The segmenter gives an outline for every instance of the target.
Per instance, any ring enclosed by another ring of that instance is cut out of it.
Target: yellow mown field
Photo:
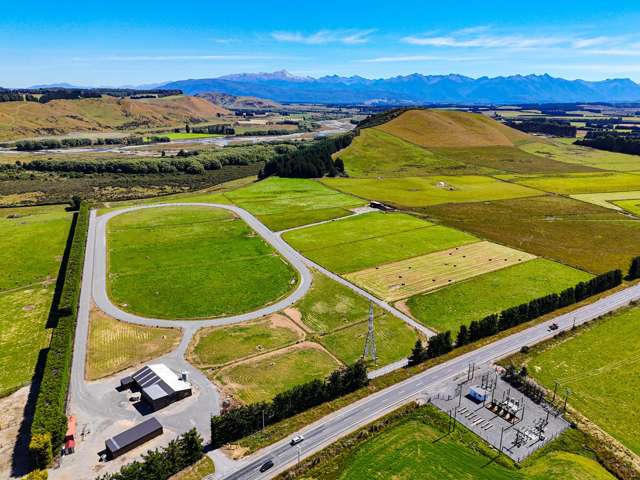
[[[347,279],[359,285],[385,301],[393,301],[440,288],[460,281],[536,258],[536,256],[487,241],[482,241],[416,257],[363,270],[345,275]]]

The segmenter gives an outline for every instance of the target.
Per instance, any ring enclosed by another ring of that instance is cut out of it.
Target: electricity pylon
[[[374,315],[373,302],[371,302],[370,305],[368,325],[368,331],[365,343],[363,357],[365,361],[369,357],[375,363],[377,363],[377,353],[375,337],[374,324]]]

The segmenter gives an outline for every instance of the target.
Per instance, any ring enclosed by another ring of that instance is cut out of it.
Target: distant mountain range
[[[455,74],[445,75],[428,75],[414,74],[383,79],[369,79],[358,76],[344,77],[335,75],[316,78],[295,76],[283,70],[271,73],[243,73],[208,79],[192,79],[164,83],[161,88],[180,89],[189,94],[216,92],[234,95],[266,98],[281,102],[394,104],[461,103],[472,104],[610,102],[627,102],[640,101],[640,85],[629,79],[609,79],[601,81],[568,80],[547,75],[523,75],[473,78]]]

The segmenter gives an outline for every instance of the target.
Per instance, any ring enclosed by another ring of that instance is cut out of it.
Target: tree
[[[468,343],[469,341],[469,336],[467,327],[464,324],[460,326],[459,331],[456,338],[456,347],[460,347]]]
[[[417,365],[423,362],[426,358],[426,348],[425,350],[422,340],[418,339],[415,344],[409,357],[408,358],[408,366],[412,366]]]
[[[343,174],[345,173],[345,169],[343,160],[342,159],[338,157],[334,162],[335,168],[339,173]]]
[[[640,257],[636,257],[632,259],[627,276],[627,279],[630,280],[640,278]]]
[[[70,202],[70,209],[73,211],[77,211],[81,208],[80,207],[82,201],[82,198],[78,195],[73,195]]]
[[[188,122],[187,124],[186,122],[185,127],[185,131],[186,133],[190,133],[191,132],[191,128]]]

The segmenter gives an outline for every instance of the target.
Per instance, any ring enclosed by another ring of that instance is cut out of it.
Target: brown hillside
[[[456,111],[432,110],[410,110],[388,122],[375,128],[379,129],[415,144],[426,147],[438,148],[501,146],[513,146],[517,143],[532,139],[529,135],[506,126],[483,115]]]
[[[233,109],[275,109],[282,108],[282,105],[269,99],[247,96],[236,96],[222,93],[210,92],[198,94],[197,96],[205,99],[216,105],[226,108]]]
[[[57,100],[42,104],[31,102],[12,102],[0,103],[0,140],[7,140],[52,135],[59,135],[75,132],[92,132],[168,126],[189,122],[199,122],[213,119],[220,113],[230,113],[225,109],[201,98],[185,96],[165,97],[167,98],[137,100],[108,97],[97,99],[67,100]]]

